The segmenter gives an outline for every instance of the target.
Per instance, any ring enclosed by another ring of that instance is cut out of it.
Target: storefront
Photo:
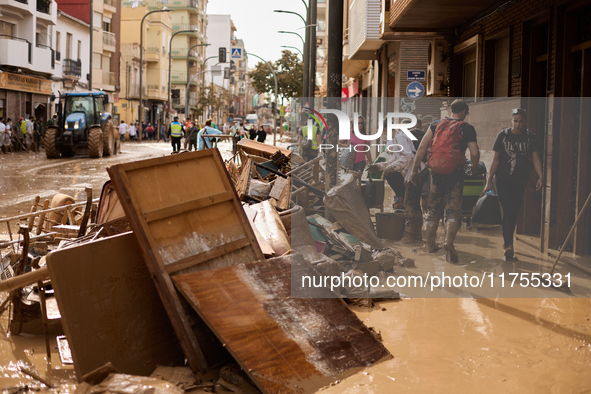
[[[32,117],[48,119],[49,111],[49,97],[52,92],[52,84],[50,80],[42,79],[19,74],[4,72],[0,72],[0,116],[9,117],[15,119]]]

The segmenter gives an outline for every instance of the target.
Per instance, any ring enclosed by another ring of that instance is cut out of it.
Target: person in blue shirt
[[[198,136],[198,150],[208,149],[211,148],[212,144],[211,138],[202,138],[202,135],[222,135],[221,131],[215,128],[211,127],[212,123],[212,119],[208,119],[204,128],[199,131]],[[204,142],[205,139],[205,144]]]

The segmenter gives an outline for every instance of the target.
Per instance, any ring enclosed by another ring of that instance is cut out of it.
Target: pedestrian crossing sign
[[[242,60],[242,55],[243,49],[241,48],[232,48],[231,53],[231,59],[236,60]]]

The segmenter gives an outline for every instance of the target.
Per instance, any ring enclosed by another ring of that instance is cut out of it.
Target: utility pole
[[[90,0],[90,46],[89,44],[90,50],[90,55],[88,81],[89,91],[92,91],[92,82],[93,72],[92,74],[93,66],[93,35],[94,31],[93,24],[94,13],[93,8],[93,4],[94,0]]]
[[[303,97],[306,98],[309,96],[308,91],[309,83],[308,79],[309,75],[309,62],[310,56],[309,52],[310,30],[310,26],[312,23],[310,20],[310,8],[312,7],[307,6],[306,8],[307,14],[306,12],[305,35],[305,41],[303,57],[304,64],[303,81]]]
[[[333,109],[340,109],[340,104],[342,88],[342,53],[343,31],[343,0],[328,0],[329,21],[328,28],[327,74],[327,94],[328,108]],[[331,144],[336,148],[327,151],[327,164],[328,181],[325,186],[327,190],[336,184],[337,178],[337,152],[336,147],[338,144],[338,123],[333,114],[330,118],[329,125],[329,130],[327,136],[327,144]]]
[[[309,24],[309,28],[308,53],[309,61],[308,92],[311,99],[315,96],[316,78],[316,62],[317,50],[316,41],[317,19],[317,0],[309,0],[310,19]],[[314,109],[313,98],[310,103],[310,106]]]

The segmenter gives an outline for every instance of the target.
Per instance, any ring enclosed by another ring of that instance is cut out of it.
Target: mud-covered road
[[[538,293],[513,293],[501,291],[493,297],[479,298],[471,294],[452,294],[440,289],[429,297],[408,298],[377,303],[373,309],[351,307],[363,322],[381,333],[384,344],[395,358],[365,369],[322,391],[326,393],[390,393],[394,392],[427,393],[583,393],[591,391],[591,285],[591,281],[585,273],[561,262],[557,267],[560,273],[572,273],[572,294],[546,288]],[[90,186],[97,198],[104,182],[109,179],[105,168],[114,164],[169,154],[171,150],[169,143],[125,143],[121,154],[113,157],[93,160],[79,156],[71,159],[47,160],[43,153],[0,155],[0,216],[10,216],[29,210],[36,195],[48,200],[57,192],[71,194],[77,200],[85,200],[84,188]],[[405,257],[414,258],[416,266],[411,273],[423,276],[443,272],[456,275],[471,274],[479,276],[481,272],[532,274],[550,271],[552,259],[520,241],[516,242],[517,262],[507,263],[502,261],[502,239],[500,229],[477,230],[463,228],[456,241],[461,264],[453,266],[446,262],[443,253],[428,254],[418,248],[392,243]],[[42,337],[11,337],[6,334],[8,323],[5,314],[0,320],[0,389],[28,384],[40,386],[18,371],[23,362],[34,364],[39,372],[59,382],[75,382],[72,366],[62,365],[57,354],[55,338],[52,338],[52,365],[46,365],[44,358],[45,349]],[[220,151],[224,157],[230,157],[229,144],[221,144]]]

